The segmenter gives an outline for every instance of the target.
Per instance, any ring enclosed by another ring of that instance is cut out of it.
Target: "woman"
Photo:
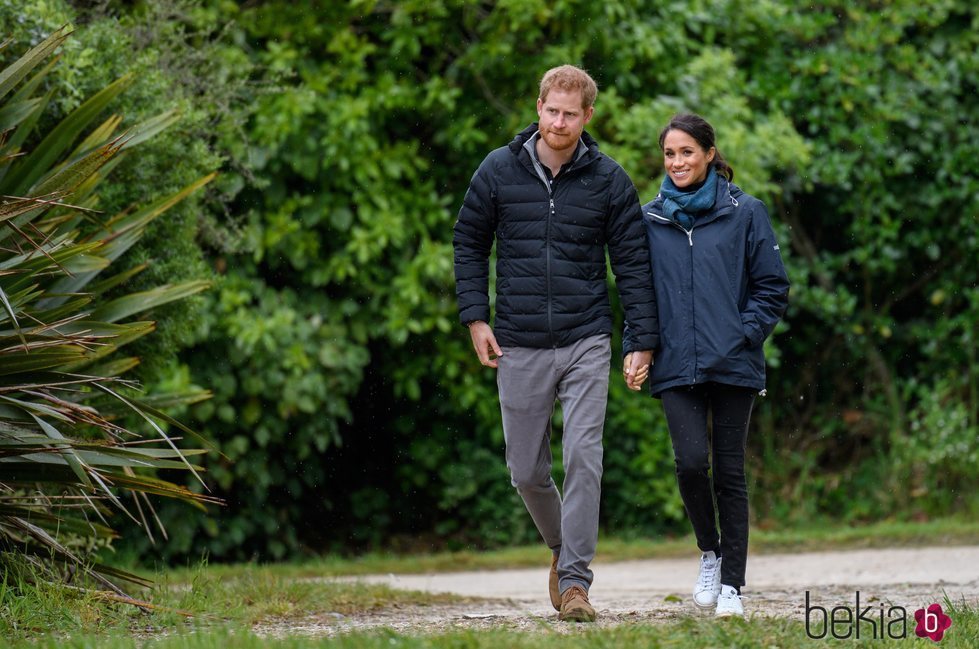
[[[678,487],[702,553],[699,576],[693,591],[693,603],[702,610],[714,609],[716,616],[744,615],[739,591],[745,582],[749,516],[744,459],[747,430],[755,394],[765,392],[765,365],[763,343],[786,310],[789,284],[765,206],[732,183],[734,171],[716,148],[714,129],[703,118],[688,113],[675,116],[659,135],[666,173],[658,197],[643,207],[661,334],[649,375],[651,395],[661,398],[674,450]],[[647,374],[643,371],[629,385],[638,391]],[[715,521],[715,498],[720,530]]]

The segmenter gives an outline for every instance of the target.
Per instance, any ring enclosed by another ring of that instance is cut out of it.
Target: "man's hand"
[[[497,368],[498,365],[497,358],[503,355],[502,351],[498,345],[491,327],[486,322],[476,321],[469,324],[469,327],[472,343],[481,364],[488,367]]]
[[[649,368],[652,361],[652,352],[647,350],[629,353],[624,357],[623,373],[623,377],[628,388],[638,392],[648,376]]]

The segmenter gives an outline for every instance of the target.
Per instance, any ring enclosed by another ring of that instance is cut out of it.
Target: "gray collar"
[[[536,142],[540,137],[540,133],[538,129],[523,145],[528,152],[533,163],[534,167],[545,186],[550,186],[545,172],[536,151]],[[576,161],[587,153],[587,147],[579,136],[579,138],[573,160]]]

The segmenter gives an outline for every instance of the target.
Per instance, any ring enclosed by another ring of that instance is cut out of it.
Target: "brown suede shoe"
[[[549,594],[551,602],[556,611],[561,611],[562,598],[559,588],[559,581],[557,569],[558,556],[555,555],[552,560],[549,576]]]
[[[571,586],[562,593],[561,604],[559,615],[559,619],[563,621],[592,622],[596,620],[596,612],[589,602],[587,592],[579,586]]]

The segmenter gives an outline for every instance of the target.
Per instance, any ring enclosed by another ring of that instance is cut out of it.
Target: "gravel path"
[[[979,546],[836,551],[813,553],[756,555],[749,556],[747,584],[743,591],[747,616],[772,616],[804,620],[807,590],[812,606],[855,608],[855,593],[860,592],[860,607],[902,606],[909,612],[936,602],[944,604],[944,597],[979,605]],[[289,624],[288,634],[331,635],[338,632],[382,626],[405,632],[435,632],[455,628],[486,628],[571,630],[575,626],[559,623],[547,597],[547,564],[538,569],[505,570],[415,575],[379,575],[355,578],[364,582],[384,584],[401,589],[458,594],[479,599],[470,604],[405,607],[359,616],[313,615],[304,622]],[[696,555],[688,559],[664,559],[592,564],[595,577],[589,596],[599,615],[599,626],[610,626],[632,621],[659,623],[695,614],[688,598],[699,567]],[[286,630],[270,625],[255,630],[264,635],[279,635]]]

